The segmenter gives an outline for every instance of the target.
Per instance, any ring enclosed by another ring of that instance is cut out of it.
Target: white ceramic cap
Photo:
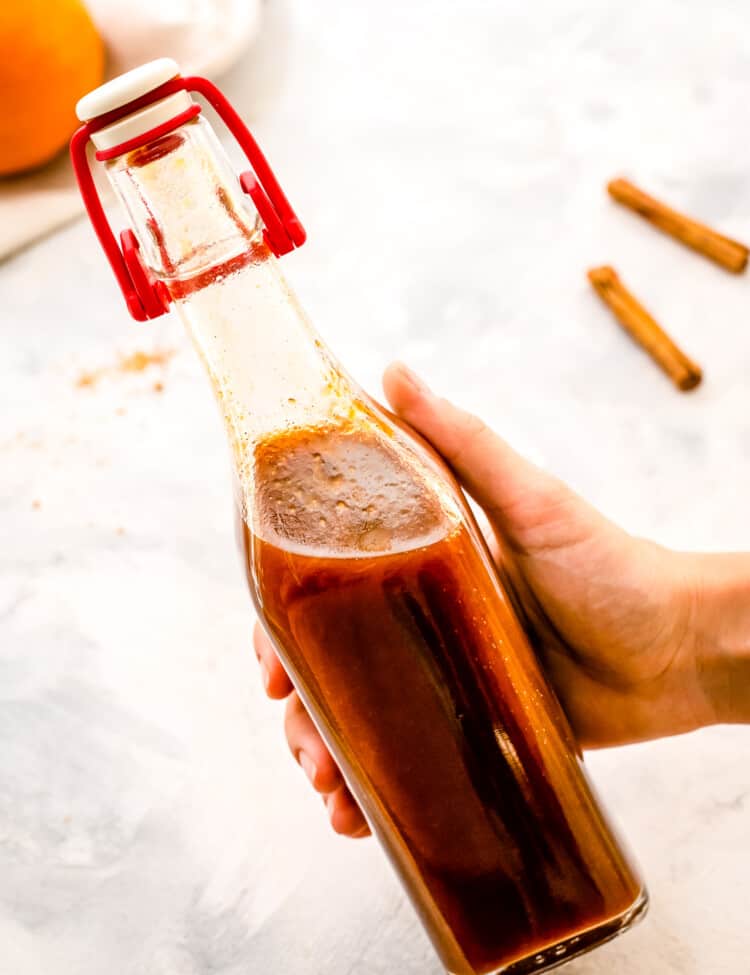
[[[109,81],[82,97],[76,105],[76,114],[80,121],[85,122],[120,107],[158,87],[178,75],[180,71],[178,64],[171,58],[161,58],[144,64]]]
[[[91,135],[91,139],[97,150],[109,150],[138,138],[158,126],[171,120],[194,104],[193,100],[187,92],[179,91],[128,115]]]

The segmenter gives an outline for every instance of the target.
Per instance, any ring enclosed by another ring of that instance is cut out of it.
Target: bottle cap
[[[121,231],[119,247],[105,214],[90,169],[86,148],[89,140],[96,146],[95,159],[100,162],[113,160],[190,122],[201,110],[201,106],[192,100],[190,93],[200,94],[215,110],[235,137],[252,168],[240,174],[240,186],[251,198],[263,224],[263,238],[274,255],[280,256],[304,244],[306,234],[260,148],[240,117],[219,89],[204,77],[180,77],[178,65],[171,59],[163,58],[143,65],[97,88],[79,100],[76,111],[83,123],[71,138],[70,151],[74,170],[89,217],[114,273],[131,314],[138,322],[158,317],[168,309],[170,296],[164,282],[157,280],[143,261],[138,240],[132,228]]]
[[[161,58],[143,64],[107,82],[83,96],[76,105],[76,115],[80,121],[86,122],[119,108],[137,99],[179,75],[180,71],[177,62],[169,58]]]
[[[113,115],[112,123],[98,128],[91,136],[92,141],[99,152],[98,159],[105,159],[115,147],[128,146],[145,133],[149,133],[179,116],[182,121],[184,116],[195,104],[186,91],[174,92],[140,107],[144,99],[148,102],[148,96],[179,75],[179,67],[173,59],[161,58],[142,65],[113,79],[85,95],[77,104],[76,112],[80,121],[89,122]],[[120,111],[131,104],[134,111],[124,114]]]

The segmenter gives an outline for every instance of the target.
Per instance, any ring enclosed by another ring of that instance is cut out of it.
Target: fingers
[[[362,838],[370,835],[370,830],[362,813],[346,786],[344,784],[340,789],[324,798],[325,803],[331,825],[336,833],[353,838]]]
[[[253,642],[259,663],[266,692],[273,699],[289,698],[285,716],[285,732],[290,749],[316,791],[322,794],[332,828],[338,833],[354,838],[366,837],[371,833],[362,813],[349,791],[335,762],[303,705],[283,667],[270,640],[257,621],[253,633]]]
[[[290,750],[304,771],[316,791],[327,795],[335,792],[343,783],[341,774],[298,695],[294,693],[289,698],[286,709],[285,720],[285,733]]]
[[[517,553],[528,554],[570,545],[606,520],[560,481],[523,458],[477,417],[436,396],[404,365],[397,363],[387,369],[383,383],[386,394],[395,412],[430,442],[448,462],[465,488],[483,508],[507,545]]]
[[[339,770],[298,695],[294,692],[288,700],[285,717],[285,732],[290,749],[315,790],[323,795],[330,822],[334,830],[340,834],[356,838],[369,835],[369,829],[362,813],[349,791]]]
[[[253,633],[253,641],[255,650],[259,663],[264,687],[269,697],[277,700],[286,698],[293,691],[293,686],[280,661],[270,640],[257,621]]]
[[[536,491],[547,483],[558,485],[555,480],[518,454],[480,419],[432,393],[419,377],[401,363],[395,363],[386,370],[383,382],[386,395],[394,410],[429,441],[448,462],[475,499],[488,511],[504,510],[516,503],[517,499],[530,489]]]

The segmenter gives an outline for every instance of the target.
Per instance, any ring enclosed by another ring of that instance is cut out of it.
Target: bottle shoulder
[[[247,514],[252,532],[265,541],[295,550],[350,557],[372,557],[423,546],[452,533],[463,518],[461,493],[447,468],[433,450],[379,404],[364,400],[353,402],[347,414],[313,426],[290,426],[258,442],[254,448],[252,477],[253,495]]]

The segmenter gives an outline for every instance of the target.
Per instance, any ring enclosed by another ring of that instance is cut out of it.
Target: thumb
[[[546,522],[552,512],[577,498],[559,481],[522,457],[480,419],[432,393],[425,383],[403,364],[394,362],[385,372],[383,384],[387,398],[396,413],[434,446],[445,459],[468,491],[496,524],[504,530],[511,539],[525,545],[530,539],[523,539],[527,529],[539,527],[539,519]]]

